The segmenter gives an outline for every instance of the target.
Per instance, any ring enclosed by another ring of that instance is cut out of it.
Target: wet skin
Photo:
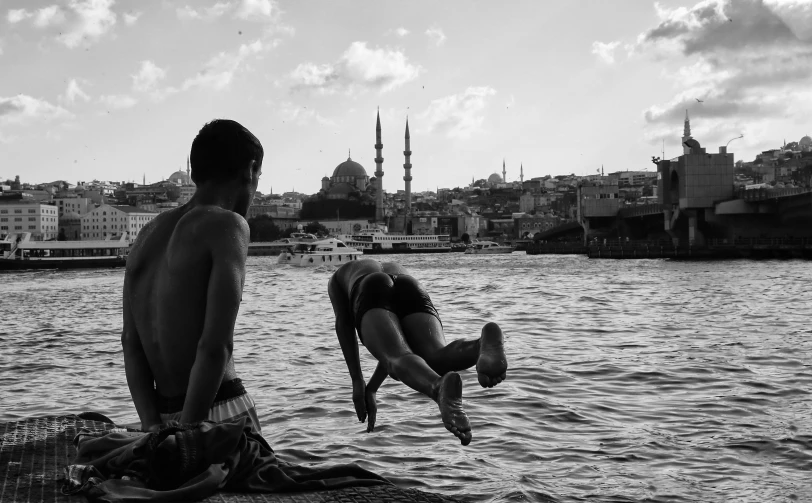
[[[376,307],[364,313],[361,325],[365,345],[379,363],[368,384],[364,382],[360,367],[353,312],[349,298],[352,285],[361,277],[374,273],[409,275],[408,271],[397,263],[382,263],[372,260],[359,260],[344,265],[335,272],[327,286],[336,316],[336,330],[353,383],[353,400],[358,418],[362,422],[369,416],[367,432],[373,431],[377,415],[376,392],[387,375],[432,398],[438,405],[445,427],[466,445],[471,441],[471,426],[462,404],[462,380],[456,372],[476,366],[480,384],[484,387],[492,387],[506,379],[507,362],[504,351],[504,338],[497,324],[489,323],[484,326],[480,338],[468,340],[458,339],[447,345],[439,319],[430,314],[421,312],[410,314],[400,319],[393,312]]]

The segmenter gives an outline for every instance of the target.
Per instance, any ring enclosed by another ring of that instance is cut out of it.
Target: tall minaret
[[[502,182],[505,183],[506,183],[506,174],[505,161],[503,157],[503,173]]]
[[[520,182],[523,183],[523,162],[520,166]]]
[[[690,147],[685,146],[684,143],[689,139],[691,139],[690,121],[687,110],[686,108],[686,112],[684,124],[684,131],[682,139],[683,147],[684,154],[692,153]]]
[[[190,172],[190,159],[188,155],[187,157],[187,169],[186,171],[190,181],[191,181]]]
[[[408,122],[408,118],[407,116],[405,135],[405,151],[404,149],[405,162],[403,166],[405,171],[405,176],[402,178],[405,182],[406,212],[407,215],[411,214],[411,183],[412,179],[411,172],[412,165],[410,161],[411,152],[410,147],[410,136]]]
[[[377,114],[376,131],[376,142],[375,146],[376,152],[376,156],[375,161],[376,165],[376,169],[375,173],[377,181],[377,196],[375,218],[377,223],[384,220],[383,183],[383,177],[384,173],[382,169],[382,164],[384,160],[382,156],[381,128],[379,110]]]

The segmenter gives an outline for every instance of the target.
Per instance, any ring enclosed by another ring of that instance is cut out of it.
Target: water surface
[[[264,434],[281,458],[298,463],[356,462],[405,486],[434,491],[471,501],[554,501],[771,502],[812,500],[812,331],[809,321],[812,268],[802,261],[759,261],[699,262],[590,260],[579,256],[532,256],[518,253],[499,256],[438,255],[392,256],[426,285],[441,315],[448,339],[476,337],[487,320],[501,324],[508,340],[509,379],[493,389],[480,389],[474,371],[463,372],[465,406],[473,426],[473,442],[465,448],[442,426],[436,404],[399,383],[387,379],[378,394],[379,409],[376,431],[369,435],[355,417],[349,376],[333,329],[334,319],[325,287],[334,267],[304,269],[275,265],[276,257],[250,257],[243,304],[234,337],[237,369],[257,403]],[[0,276],[0,420],[93,410],[125,423],[138,420],[127,389],[120,346],[122,270],[5,273]],[[375,363],[361,347],[364,376],[370,377]]]

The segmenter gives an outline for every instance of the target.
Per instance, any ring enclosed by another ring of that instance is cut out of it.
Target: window
[[[37,211],[33,209],[29,209],[28,212],[29,213],[34,213]]]
[[[22,230],[22,226],[15,226],[15,230]]]
[[[20,217],[15,217],[14,221],[16,222],[21,221],[22,221],[22,218]]]
[[[28,221],[36,221],[36,217],[30,217],[29,216]]]
[[[0,214],[7,214],[8,212],[8,210],[2,209],[4,210],[0,210]]]
[[[21,209],[15,209],[14,212],[15,214],[19,214],[23,212],[22,211]]]
[[[9,221],[8,220],[8,218],[4,217],[2,218],[0,218],[0,221],[5,222]]]
[[[8,230],[8,226],[0,226],[0,230]]]
[[[34,230],[37,228],[34,226],[28,226],[28,229],[30,230]]]

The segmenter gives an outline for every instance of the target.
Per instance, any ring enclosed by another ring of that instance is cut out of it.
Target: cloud
[[[90,100],[90,96],[81,89],[76,79],[71,79],[68,84],[67,88],[64,94],[63,100],[69,104],[73,104],[79,99],[86,102]]]
[[[221,90],[228,86],[249,57],[260,53],[270,48],[268,44],[259,39],[250,44],[242,44],[236,52],[220,52],[209,60],[197,75],[184,81],[181,89],[185,90],[195,87],[205,87],[216,90]]]
[[[0,97],[0,124],[19,124],[38,121],[46,122],[57,119],[71,117],[72,114],[60,106],[26,95],[21,94],[11,97]]]
[[[7,13],[7,21],[11,24],[15,24],[20,22],[33,16],[33,13],[29,12],[24,9],[10,9]]]
[[[124,21],[127,26],[131,26],[135,24],[142,15],[144,13],[140,12],[135,12],[131,13],[124,13],[123,15]]]
[[[301,63],[289,75],[293,90],[309,90],[324,94],[333,94],[339,92],[352,93],[361,90],[375,90],[386,92],[402,85],[416,78],[424,70],[418,65],[411,65],[404,53],[398,50],[383,48],[370,49],[364,41],[356,41],[344,52],[337,62],[318,65],[313,63]]]
[[[620,44],[620,42],[616,41],[605,43],[598,41],[593,42],[591,52],[596,55],[607,64],[613,64],[615,61],[614,53],[616,49]]]
[[[156,84],[166,76],[166,71],[162,69],[149,60],[143,60],[141,64],[139,71],[136,75],[132,75],[133,83],[133,90],[141,92],[147,92],[155,89]]]
[[[65,20],[65,15],[61,8],[55,4],[38,10],[34,16],[33,24],[39,28],[44,28],[49,26],[62,24]]]
[[[270,20],[276,18],[277,8],[272,0],[242,0],[234,15],[238,18],[246,20]]]
[[[176,9],[176,13],[179,19],[188,21],[189,20],[196,20],[211,21],[220,17],[234,9],[234,2],[218,2],[209,7],[202,7],[196,10],[188,5]]]
[[[410,32],[409,30],[403,27],[400,27],[392,31],[395,35],[402,38],[408,35]]]
[[[666,135],[673,137],[676,129],[680,131],[686,109],[691,109],[693,134],[706,141],[723,140],[742,131],[744,123],[756,128],[770,120],[802,119],[812,114],[812,106],[807,98],[812,87],[812,2],[796,0],[704,0],[692,6],[671,9],[656,5],[658,24],[638,36],[633,48],[636,55],[653,55],[667,68],[662,76],[676,87],[675,95],[666,102],[651,106],[643,112],[648,140],[658,141]]]
[[[103,95],[105,96],[100,96],[98,101],[109,109],[115,109],[117,110],[131,108],[137,104],[137,100],[129,95]]]
[[[441,46],[445,41],[447,37],[442,30],[438,27],[432,27],[427,29],[425,33],[437,46]]]
[[[465,139],[480,129],[484,120],[483,112],[489,97],[495,95],[496,91],[492,87],[484,86],[482,87],[469,87],[464,92],[433,100],[425,111],[417,115],[418,121],[421,125],[419,129],[421,133],[436,133],[445,134],[451,138]]]
[[[114,0],[69,0],[68,5],[73,13],[68,29],[56,39],[69,48],[75,48],[83,42],[95,42],[112,29],[116,23],[116,15],[111,9]]]

